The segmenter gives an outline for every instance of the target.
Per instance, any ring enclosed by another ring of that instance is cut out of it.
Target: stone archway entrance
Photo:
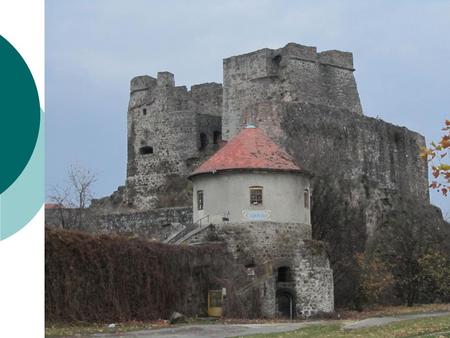
[[[286,291],[279,291],[277,294],[277,300],[278,314],[280,317],[292,319],[295,317],[295,309],[294,298],[290,292]]]

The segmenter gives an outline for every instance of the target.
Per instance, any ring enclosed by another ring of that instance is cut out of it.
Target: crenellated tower
[[[128,113],[128,154],[126,187],[127,193],[127,203],[130,208],[142,210],[163,206],[175,206],[187,204],[190,200],[186,177],[193,167],[210,153],[215,150],[221,137],[220,133],[221,127],[222,85],[213,83],[196,85],[189,90],[184,86],[175,86],[174,74],[167,72],[159,72],[156,79],[147,75],[137,77],[131,80]]]
[[[273,123],[277,121],[277,116],[281,111],[283,103],[292,102],[299,102],[324,105],[333,108],[340,108],[362,114],[362,109],[353,72],[353,58],[351,53],[333,50],[329,51],[317,52],[316,47],[309,47],[289,42],[285,47],[278,49],[270,49],[266,48],[249,53],[230,57],[223,60],[224,88],[223,119],[223,126],[222,130],[225,140],[232,138],[249,120],[256,125],[267,125],[268,129],[274,128]]]

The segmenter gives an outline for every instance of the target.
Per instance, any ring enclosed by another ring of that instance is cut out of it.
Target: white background
[[[30,223],[14,235],[0,242],[0,337],[12,338],[17,337],[23,338],[44,337],[44,216],[43,207]],[[0,0],[0,34],[5,38],[19,51],[31,70],[38,89],[41,107],[45,112],[44,76],[45,72],[44,49],[44,0]]]

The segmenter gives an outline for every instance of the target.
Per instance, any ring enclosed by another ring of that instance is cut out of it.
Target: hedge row
[[[190,315],[200,314],[206,312],[207,290],[225,286],[232,290],[240,276],[245,275],[226,252],[224,245],[216,244],[193,247],[168,245],[144,240],[107,235],[95,235],[64,230],[46,229],[46,302],[45,309],[47,322],[87,321],[102,322],[137,320],[149,320],[168,317],[172,311],[178,311]],[[236,315],[253,316],[236,305],[241,301],[231,298],[229,303],[233,305],[233,311],[240,311]]]

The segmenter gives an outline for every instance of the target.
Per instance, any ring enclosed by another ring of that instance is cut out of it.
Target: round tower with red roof
[[[240,133],[193,172],[190,177],[194,186],[194,196],[193,205],[195,222],[207,217],[211,223],[268,221],[283,223],[296,223],[304,225],[305,231],[310,232],[310,192],[309,174],[287,153],[277,145],[259,129],[252,126],[246,126]]]
[[[260,297],[262,315],[269,317],[305,317],[322,312],[330,312],[334,311],[333,276],[324,244],[311,238],[310,204],[310,174],[287,153],[276,144],[259,129],[253,126],[248,126],[193,172],[190,177],[193,183],[193,217],[197,228],[192,231],[194,236],[187,235],[191,244],[208,241],[212,238],[226,243],[229,250],[238,262],[247,268],[250,284],[241,286],[241,290],[258,289]]]

